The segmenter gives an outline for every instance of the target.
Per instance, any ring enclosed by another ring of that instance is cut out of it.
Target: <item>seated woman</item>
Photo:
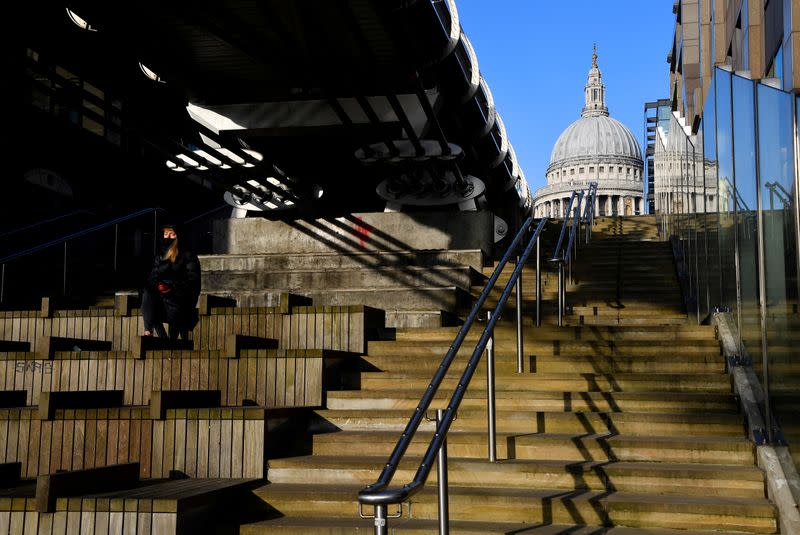
[[[169,338],[177,339],[179,335],[184,339],[188,339],[188,333],[197,322],[196,306],[201,286],[200,264],[197,255],[189,251],[179,248],[178,232],[175,225],[162,225],[161,253],[155,257],[153,266],[142,294],[142,312],[144,320],[144,336],[151,336],[155,333],[160,337],[167,337],[163,323],[167,323],[169,327]]]

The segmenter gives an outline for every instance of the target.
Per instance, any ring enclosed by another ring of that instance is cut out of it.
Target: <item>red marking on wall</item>
[[[361,248],[366,248],[366,240],[371,233],[370,229],[356,223],[354,229],[359,237],[359,244]],[[363,222],[363,218],[360,216],[356,216],[356,219]]]

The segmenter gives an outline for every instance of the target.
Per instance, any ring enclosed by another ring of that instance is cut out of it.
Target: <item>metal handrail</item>
[[[359,492],[359,501],[361,505],[372,505],[376,507],[375,522],[376,533],[386,533],[386,505],[391,504],[398,504],[407,500],[421,489],[429,475],[435,459],[444,443],[448,432],[482,355],[492,336],[494,327],[523,268],[527,259],[536,245],[547,222],[546,218],[541,219],[528,242],[491,315],[462,375],[433,437],[412,482],[401,487],[391,488],[387,487],[415,433],[465,336],[502,270],[524,234],[530,227],[533,220],[529,217],[511,243],[481,294],[464,325],[460,330],[422,399],[377,481]]]
[[[584,196],[584,191],[582,190],[578,193],[577,200],[577,204],[575,207],[573,217],[572,226],[569,237],[568,242],[563,254],[563,261],[569,264],[571,263],[572,254],[576,246],[575,239],[578,226],[582,224],[582,220],[580,212],[580,206]]]
[[[90,215],[94,215],[93,213],[87,210],[80,209],[48,219],[29,224],[7,231],[0,233],[0,238],[4,238],[16,234],[52,223],[78,215],[85,214]]]
[[[591,236],[594,217],[594,209],[598,184],[595,182],[590,182],[587,197],[587,203],[584,212],[584,220],[587,224],[586,233],[586,243],[589,243]]]
[[[576,253],[577,243],[575,239],[579,234],[579,230],[584,221],[588,222],[586,240],[587,244],[590,237],[594,214],[594,205],[597,188],[597,182],[590,182],[588,192],[581,190],[573,191],[566,211],[559,239],[550,261],[558,266],[558,325],[563,327],[563,320],[566,309],[566,288],[565,265],[568,269],[568,278],[572,280],[572,258]],[[572,223],[566,247],[562,249],[563,241],[566,231],[570,224],[570,212],[572,212]],[[580,208],[585,193],[588,199],[582,215]],[[572,209],[576,196],[578,200],[576,207]]]
[[[386,488],[389,484],[398,466],[400,460],[409,446],[413,436],[420,424],[450,366],[479,313],[502,270],[510,258],[511,254],[533,222],[533,217],[528,217],[524,222],[501,259],[452,343],[419,403],[412,417],[406,426],[387,463],[376,482],[368,486],[359,493],[359,499]]]
[[[569,215],[572,210],[574,199],[577,195],[577,190],[574,190],[571,195],[567,207],[566,211],[564,213],[564,220],[554,251],[551,261],[558,261],[558,253],[561,249],[566,231],[569,219]]]
[[[0,264],[8,262],[23,257],[31,255],[54,246],[63,244],[70,241],[93,233],[113,226],[120,223],[151,213],[163,212],[165,210],[159,207],[154,207],[141,210],[106,222],[38,245],[0,258]]]

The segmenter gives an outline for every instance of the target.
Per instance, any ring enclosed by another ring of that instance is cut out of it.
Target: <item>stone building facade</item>
[[[551,154],[551,160],[546,172],[547,185],[536,192],[534,203],[534,213],[536,217],[563,217],[572,191],[576,189],[585,189],[591,181],[598,183],[595,211],[596,215],[630,215],[644,213],[643,161],[640,146],[631,132],[625,125],[610,117],[605,101],[606,88],[603,84],[595,50],[585,89],[585,104],[580,118],[565,129],[556,142]]]

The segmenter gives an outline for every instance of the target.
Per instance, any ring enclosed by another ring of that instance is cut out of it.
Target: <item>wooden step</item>
[[[741,531],[703,531],[676,529],[608,527],[557,524],[474,521],[450,520],[449,531],[452,535],[506,535],[514,533],[529,535],[742,535]],[[350,535],[371,533],[373,529],[372,520],[329,517],[297,517],[291,516],[241,525],[239,534],[244,535],[264,535],[274,533],[289,535]],[[403,517],[390,520],[389,526],[392,534],[439,535],[438,521]]]
[[[656,355],[633,356],[581,355],[548,355],[541,356],[525,354],[523,370],[527,373],[725,373],[725,361],[721,356],[712,354],[704,355],[678,355],[668,360]],[[428,359],[415,356],[388,356],[374,357],[367,355],[363,359],[372,367],[382,370],[430,372],[431,377],[440,364],[440,359]],[[518,364],[516,356],[507,351],[496,356],[496,373],[503,376],[516,373]],[[461,365],[454,368],[462,369],[466,359],[459,359]]]
[[[521,390],[526,389],[561,392],[566,391],[615,392],[619,391],[638,392],[714,392],[728,395],[731,391],[731,379],[728,375],[703,373],[689,374],[620,374],[585,373],[581,374],[538,373],[536,374],[513,374],[496,381],[497,390]],[[360,383],[363,390],[379,390],[396,389],[398,385],[421,392],[430,382],[430,374],[375,372],[361,373]],[[485,379],[482,375],[476,375],[469,386],[473,391],[486,389]],[[459,381],[454,377],[444,378],[441,388],[453,390]]]
[[[692,436],[682,437],[619,435],[609,433],[595,434],[543,433],[518,435],[500,432],[496,443],[498,459],[541,459],[554,458],[571,461],[625,461],[753,465],[755,458],[755,446],[744,437],[720,437]],[[344,451],[361,453],[366,456],[376,456],[388,458],[400,436],[396,431],[344,431],[314,435],[313,450],[315,455],[336,455]],[[454,431],[448,434],[448,454],[454,457],[470,457],[486,459],[488,454],[488,441],[486,431],[465,432]],[[420,431],[408,450],[409,455],[420,456],[424,454],[433,435],[432,431]]]
[[[656,435],[686,436],[687,434],[709,436],[741,437],[745,434],[741,415],[718,413],[616,413],[590,412],[549,412],[543,411],[497,410],[497,430],[506,433],[617,433],[641,436]],[[319,410],[315,412],[321,419],[320,428],[332,430],[403,430],[410,417],[410,410]],[[463,409],[458,411],[457,418],[452,425],[453,431],[478,431],[486,429],[486,411],[479,409]],[[426,422],[421,425],[422,429],[434,429],[434,423]]]
[[[738,413],[738,404],[733,395],[674,392],[668,395],[658,392],[570,392],[519,390],[500,390],[495,392],[496,408],[503,410],[509,410],[630,412],[654,412],[685,413],[704,412]],[[328,392],[327,405],[328,409],[347,410],[381,409],[412,410],[418,405],[423,391],[416,391],[395,389],[378,391],[344,390]],[[461,409],[484,409],[486,405],[486,391],[469,389],[461,405]],[[445,406],[453,392],[445,390],[437,393],[432,406]]]
[[[753,533],[774,533],[776,529],[772,504],[762,497],[744,498],[707,496],[662,496],[616,491],[578,491],[556,492],[547,489],[529,488],[486,488],[456,485],[451,482],[449,497],[451,519],[461,521],[495,521],[524,523],[535,525],[541,522],[590,526],[624,525],[633,527],[645,525],[650,528],[670,528],[689,526],[698,529],[739,531]],[[352,518],[356,504],[354,498],[360,489],[358,485],[342,483],[334,485],[273,484],[254,490],[256,495],[283,514],[292,517],[302,516],[312,510],[319,516]],[[416,519],[432,520],[437,518],[437,501],[435,488],[428,486],[412,498],[411,515]]]
[[[659,340],[667,338],[673,342],[682,341],[706,341],[715,337],[715,330],[714,326],[682,325],[680,326],[668,326],[657,328],[615,327],[571,327],[567,328],[548,326],[543,326],[524,332],[525,335],[538,340],[560,340],[613,341],[629,340],[633,341],[644,340]],[[435,329],[397,329],[393,332],[395,340],[418,340],[451,342],[459,331],[459,327],[444,327]],[[516,332],[514,323],[500,321],[494,329],[495,340],[516,340]],[[477,341],[480,335],[473,332],[468,335],[466,339]],[[473,329],[479,327],[482,323],[478,323]]]
[[[544,460],[508,459],[492,463],[482,459],[452,457],[448,458],[448,480],[451,487],[473,487],[503,489],[546,489],[610,491],[642,493],[660,495],[739,497],[754,499],[764,498],[764,481],[762,472],[756,466],[662,463]],[[353,484],[366,485],[374,482],[386,460],[382,457],[315,455],[271,460],[268,477],[272,483],[288,483]],[[398,484],[412,481],[421,461],[421,457],[406,455],[393,478]],[[428,479],[428,484],[435,485],[436,475],[433,470]]]

